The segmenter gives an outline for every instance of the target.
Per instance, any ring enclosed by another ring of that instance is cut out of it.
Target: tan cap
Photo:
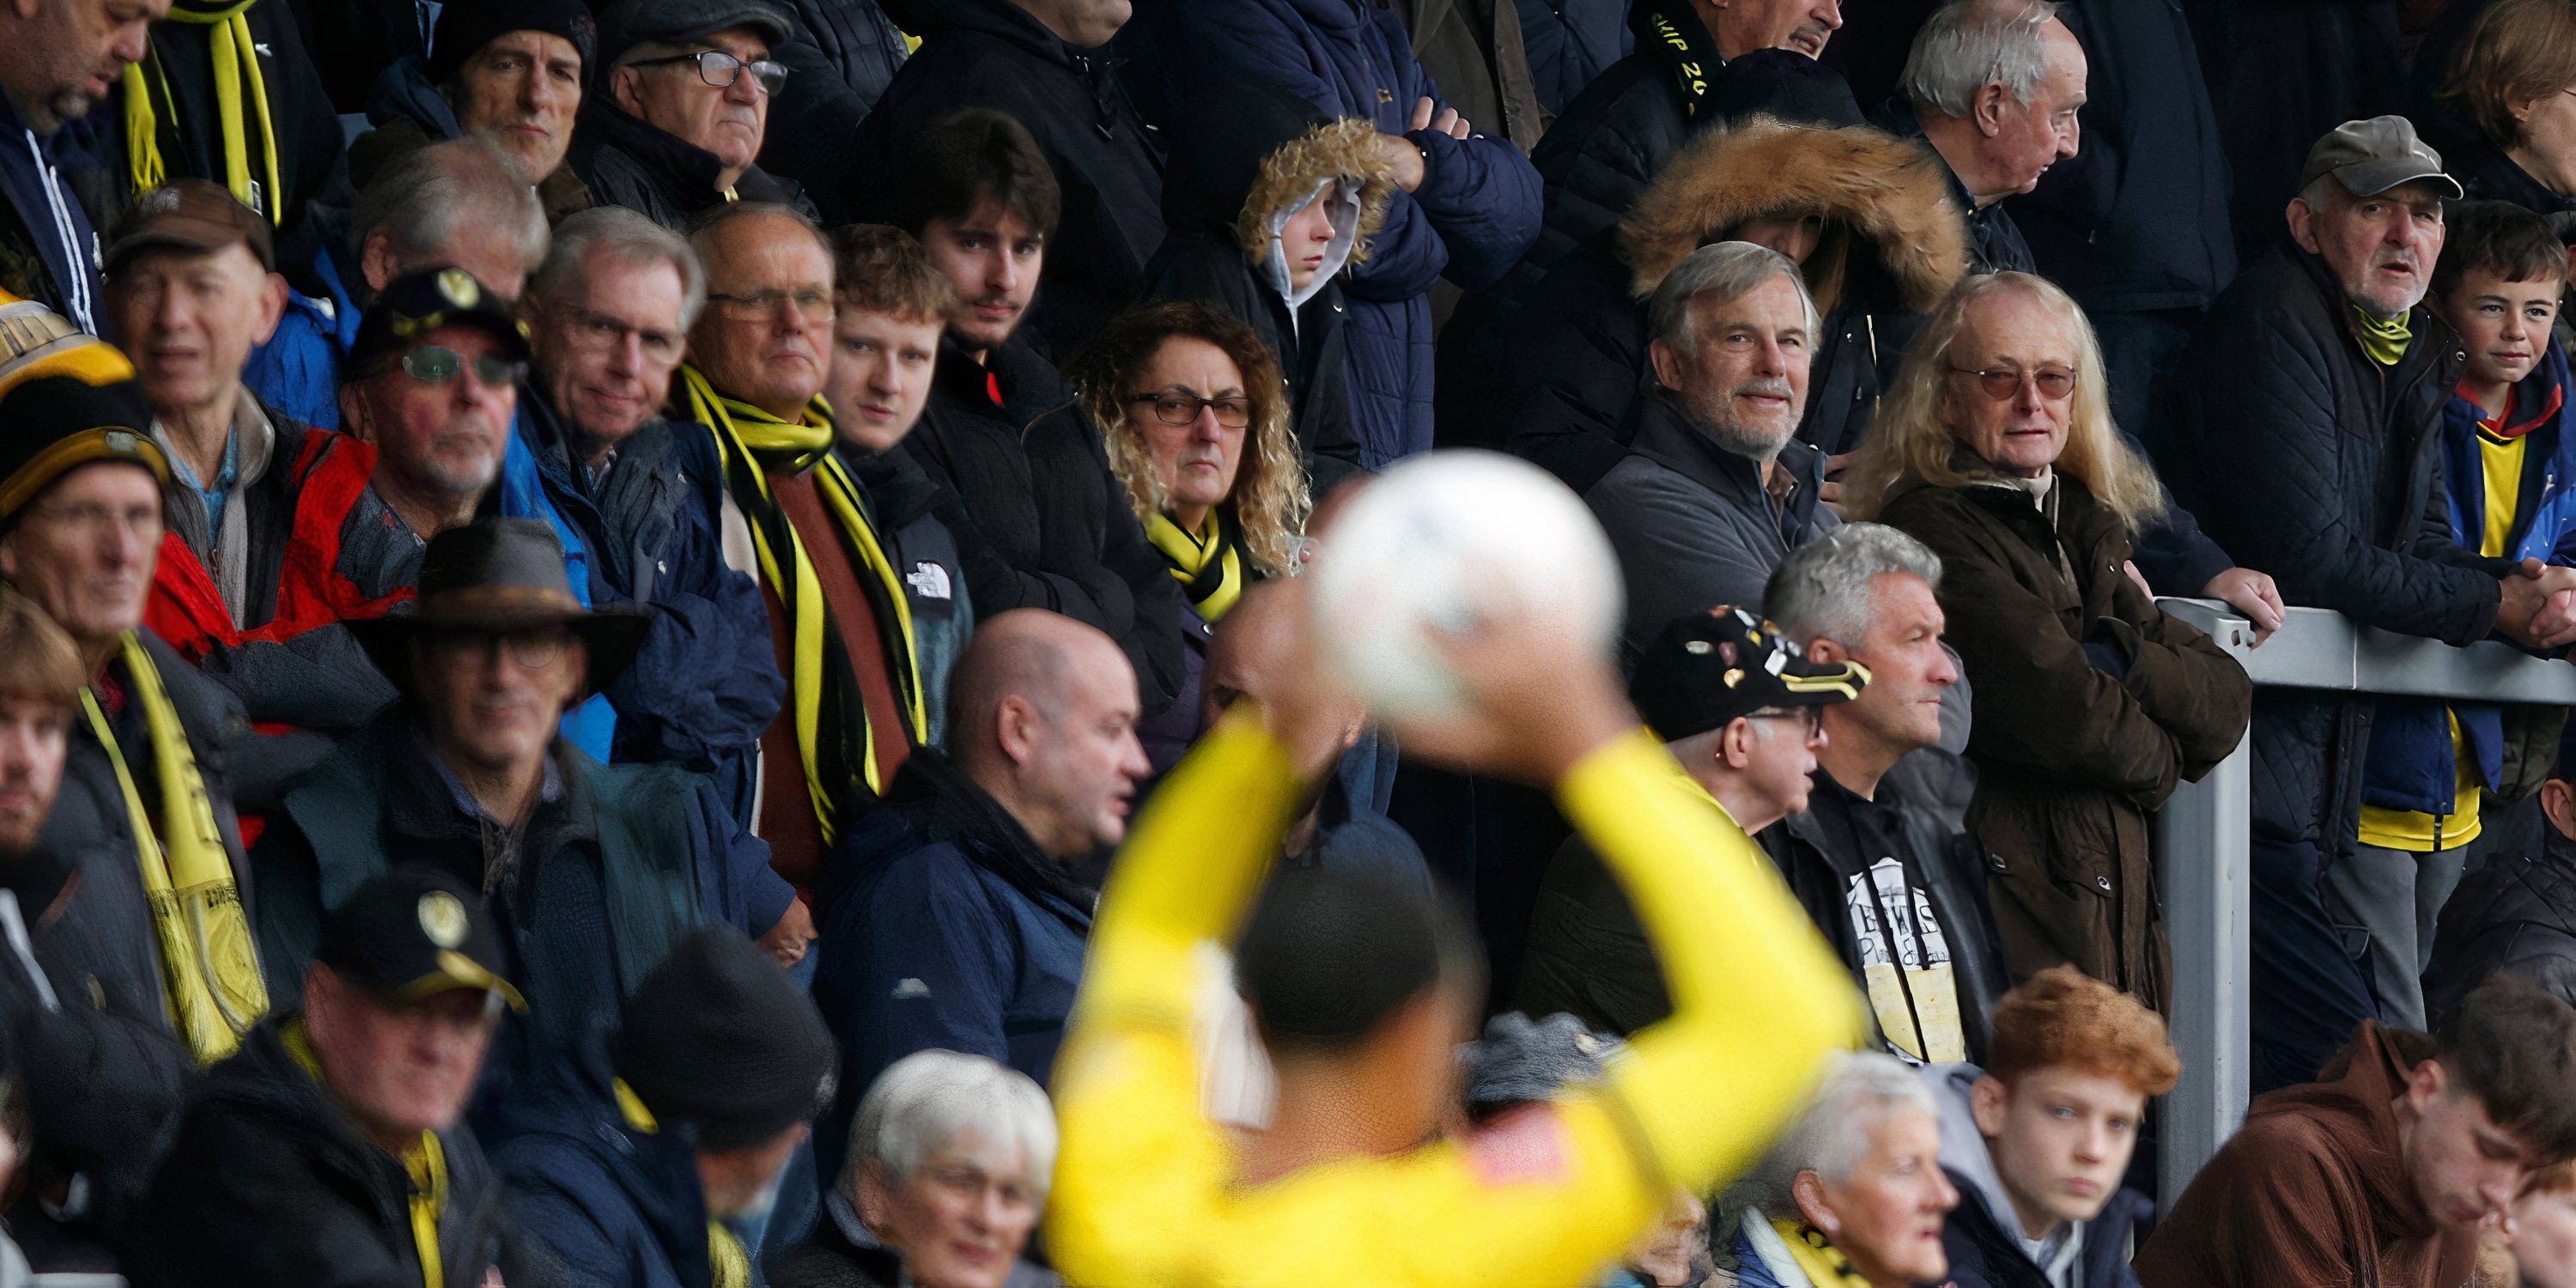
[[[235,243],[244,243],[265,269],[275,270],[272,236],[267,221],[235,198],[227,189],[208,180],[178,179],[144,194],[114,226],[104,256],[104,276],[113,279],[136,252],[164,247],[209,253]]]
[[[2324,175],[2331,174],[2354,196],[2373,196],[2415,180],[2430,180],[2447,189],[2454,200],[2465,195],[2459,183],[2444,172],[2441,156],[2422,142],[2411,122],[2402,116],[2387,115],[2347,122],[2329,132],[2311,148],[2299,182],[2302,190]]]

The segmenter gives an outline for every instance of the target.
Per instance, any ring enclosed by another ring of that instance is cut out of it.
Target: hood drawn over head
[[[1969,263],[1966,218],[1949,193],[1946,173],[1931,150],[1870,127],[1816,128],[1756,116],[1730,128],[1710,130],[1685,147],[1643,194],[1619,227],[1617,243],[1637,296],[1649,295],[1683,257],[1764,215],[1815,214],[1841,229],[1853,252],[1836,258],[1822,245],[1805,268],[1820,311],[1844,302],[1929,313],[1965,274]]]

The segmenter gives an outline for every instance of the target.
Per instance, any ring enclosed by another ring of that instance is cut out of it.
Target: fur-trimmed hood
[[[1942,162],[1928,149],[1864,125],[1829,129],[1789,125],[1759,116],[1733,128],[1709,131],[1678,153],[1618,227],[1618,249],[1638,297],[1647,296],[1687,254],[1757,216],[1783,212],[1816,213],[1852,231],[1856,250],[1865,250],[1893,292],[1891,303],[1913,312],[1931,312],[1969,269],[1966,218],[1954,200]],[[1868,271],[1856,261],[1845,269],[1846,283]]]
[[[1260,265],[1280,224],[1309,201],[1326,180],[1339,180],[1345,193],[1356,197],[1356,217],[1348,259],[1352,264],[1367,260],[1369,240],[1382,226],[1396,186],[1391,171],[1377,149],[1378,130],[1371,120],[1353,117],[1326,122],[1270,152],[1261,163],[1233,228],[1249,262]]]

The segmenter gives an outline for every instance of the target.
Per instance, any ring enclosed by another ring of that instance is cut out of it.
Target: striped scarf
[[[1775,1218],[1771,1222],[1772,1228],[1780,1235],[1791,1258],[1798,1268],[1816,1288],[1870,1288],[1870,1282],[1856,1271],[1847,1257],[1839,1251],[1821,1231],[1803,1221]]]
[[[1151,515],[1146,525],[1147,538],[1169,563],[1172,576],[1178,581],[1203,620],[1213,624],[1221,620],[1241,597],[1244,581],[1238,531],[1229,531],[1221,508],[1211,508],[1203,533],[1189,534],[1163,514]]]
[[[748,522],[763,580],[785,610],[795,660],[790,681],[796,739],[821,836],[827,847],[837,838],[838,786],[860,780],[872,794],[883,795],[886,776],[878,765],[867,713],[818,579],[801,539],[770,491],[765,471],[814,472],[819,492],[846,536],[852,552],[882,593],[874,597],[881,628],[898,633],[900,657],[890,666],[905,713],[908,736],[917,745],[928,742],[927,719],[905,586],[873,527],[863,492],[831,450],[835,434],[828,404],[816,397],[803,421],[790,424],[746,403],[719,395],[694,366],[679,369],[690,415],[713,430],[729,494]],[[822,714],[828,709],[836,718],[827,730]]]
[[[132,698],[142,712],[152,753],[162,814],[157,826],[94,691],[84,689],[81,702],[90,728],[111,763],[129,815],[144,890],[157,932],[168,1006],[174,1028],[202,1067],[234,1052],[242,1034],[268,1010],[268,1000],[229,855],[185,731],[154,664],[134,631],[127,631],[120,647]]]
[[[211,59],[221,136],[225,186],[242,204],[280,224],[283,218],[275,132],[258,52],[246,15],[254,0],[175,0],[168,22],[210,27]],[[121,70],[130,187],[137,196],[162,186],[169,177],[161,149],[161,123],[177,120],[176,106],[156,47],[147,43],[145,59]]]

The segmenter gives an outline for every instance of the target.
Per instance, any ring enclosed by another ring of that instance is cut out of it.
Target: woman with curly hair
[[[1200,731],[1200,675],[1210,632],[1254,578],[1286,575],[1294,564],[1310,502],[1278,363],[1253,330],[1231,315],[1198,303],[1168,302],[1133,308],[1111,319],[1066,369],[1093,421],[1102,428],[1110,465],[1153,546],[1163,555],[1194,611],[1182,624],[1187,656],[1184,680],[1176,701],[1137,730],[1157,773],[1170,768]]]

